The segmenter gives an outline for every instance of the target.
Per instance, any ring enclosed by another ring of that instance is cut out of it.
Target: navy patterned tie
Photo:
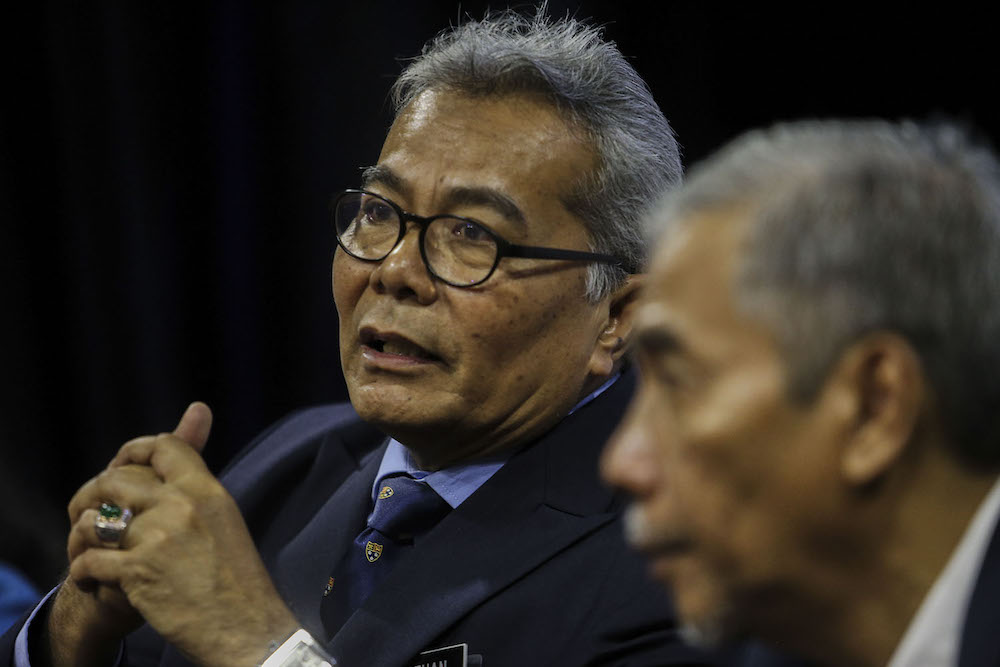
[[[414,539],[434,526],[451,508],[430,486],[405,475],[385,477],[380,484],[373,512],[369,518],[367,528],[359,535],[332,572],[321,606],[321,616],[324,627],[332,637],[353,612],[360,607],[382,579],[412,546]]]

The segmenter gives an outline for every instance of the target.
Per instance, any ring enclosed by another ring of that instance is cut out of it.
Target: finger
[[[174,431],[173,435],[186,442],[197,451],[201,452],[207,442],[211,428],[213,416],[210,408],[204,403],[196,401],[189,405]]]
[[[165,461],[170,460],[175,462],[173,467],[168,465],[166,469],[174,469],[178,465],[183,465],[185,470],[192,468],[198,470],[207,470],[199,452],[187,442],[179,438],[174,434],[164,433],[156,436],[148,436],[131,440],[123,446],[109,465],[109,469],[130,464],[144,466],[151,466],[161,478],[165,479],[163,466]],[[164,454],[162,450],[166,450],[173,453]],[[153,463],[158,460],[159,464]]]
[[[209,436],[212,422],[212,414],[207,405],[201,402],[194,402],[188,406],[180,421],[172,434],[161,434],[157,436],[145,436],[133,439],[123,445],[107,467],[111,468],[130,463],[146,465],[150,463],[157,439],[167,435],[171,435],[185,442],[200,453],[203,449]]]
[[[113,548],[128,549],[135,541],[133,523],[129,523],[119,543],[106,542],[97,537],[96,520],[99,515],[98,511],[94,509],[87,509],[82,512],[78,521],[72,526],[67,540],[67,555],[70,563],[89,548]]]
[[[127,597],[118,585],[110,584],[96,584],[96,588],[92,592],[103,611],[110,609],[112,613],[121,619],[120,623],[131,623],[134,628],[141,624],[141,617],[129,602]]]
[[[78,521],[72,525],[67,540],[67,550],[68,562],[71,562],[88,548],[99,545],[93,543],[96,539],[94,524],[97,514],[97,510],[87,509],[82,512]]]
[[[118,626],[124,623],[133,623],[138,620],[136,611],[132,607],[119,587],[115,585],[102,585],[92,579],[85,582],[77,582],[69,576],[63,583],[57,595],[61,596],[66,595],[79,598],[82,594],[95,599],[101,610],[101,620],[111,625]],[[79,600],[69,603],[75,606],[81,604]]]
[[[204,475],[211,475],[199,452],[193,448],[186,442],[171,434],[164,434],[157,437],[149,457],[149,464],[159,477],[169,483],[191,474]]]
[[[153,436],[145,436],[131,440],[123,445],[109,465],[109,469],[116,467],[132,464],[144,466],[150,466],[158,442],[162,439],[177,439],[173,434],[163,433]],[[184,446],[190,449],[190,445],[185,442]]]
[[[70,564],[69,577],[79,584],[86,586],[88,582],[95,581],[104,584],[120,585],[124,572],[124,565],[126,561],[128,552],[112,549],[96,548],[98,549],[88,549],[76,557]]]
[[[129,441],[122,446],[108,465],[108,469],[132,463],[142,465],[148,465],[149,459],[151,455],[157,436],[142,436]]]
[[[74,495],[68,506],[68,512],[71,523],[76,524],[85,510],[98,508],[101,504],[107,502],[128,508],[136,515],[155,502],[156,497],[164,484],[153,469],[147,466],[126,465],[103,471],[83,485]]]

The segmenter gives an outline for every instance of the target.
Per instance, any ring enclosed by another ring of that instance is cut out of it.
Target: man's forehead
[[[489,168],[493,165],[509,175],[540,168],[571,174],[574,186],[599,165],[597,150],[590,135],[582,131],[575,122],[548,100],[536,95],[516,93],[472,96],[447,89],[431,89],[423,92],[398,114],[386,137],[379,162],[383,162],[387,154],[403,148],[413,151],[443,151],[456,166]]]
[[[568,135],[579,140],[573,125],[557,107],[541,96],[516,93],[473,95],[449,89],[432,88],[424,91],[399,112],[388,132],[387,140],[396,135],[409,136],[431,131],[437,135],[446,135],[452,132],[463,135],[503,136],[513,130],[516,135],[523,136],[527,145],[534,145],[554,140],[561,141]]]
[[[659,277],[654,283],[668,283],[680,275],[685,278],[690,273],[695,279],[719,272],[711,270],[722,264],[733,264],[743,251],[750,224],[746,206],[727,206],[692,212],[663,222],[665,230],[654,256],[650,271],[654,278]]]
[[[640,329],[683,329],[684,323],[692,321],[723,322],[733,317],[735,268],[740,258],[746,225],[733,216],[738,213],[731,210],[715,210],[693,214],[677,220],[669,226],[654,256],[644,296],[637,314],[637,324]]]
[[[597,165],[593,147],[574,134],[558,109],[543,100],[516,95],[472,97],[447,90],[425,90],[399,114],[388,134],[375,170],[369,170],[367,182],[377,182],[394,190],[378,193],[399,196],[401,206],[421,215],[435,215],[462,207],[480,207],[491,209],[515,224],[513,234],[535,234],[534,229],[544,230],[542,237],[565,234],[565,220],[569,218],[585,232],[587,227],[570,208],[582,183]],[[476,218],[479,214],[473,211],[464,214]]]

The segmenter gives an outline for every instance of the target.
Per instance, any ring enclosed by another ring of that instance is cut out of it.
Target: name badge
[[[465,643],[426,651],[420,652],[411,667],[467,667],[468,661],[468,645]]]

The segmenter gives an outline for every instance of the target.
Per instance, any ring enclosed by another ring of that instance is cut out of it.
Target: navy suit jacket
[[[596,465],[602,447],[622,415],[634,387],[634,378],[627,373],[601,396],[568,417],[540,439],[513,456],[502,469],[427,534],[391,572],[359,610],[339,630],[323,628],[318,610],[331,568],[362,529],[372,504],[371,491],[387,438],[361,421],[347,404],[314,408],[293,414],[264,433],[227,468],[221,478],[240,505],[264,561],[281,594],[309,632],[328,641],[328,649],[345,667],[407,665],[419,651],[467,642],[469,653],[482,657],[484,667],[516,665],[656,665],[707,664],[707,658],[680,642],[673,613],[662,588],[647,578],[644,563],[623,544],[621,518],[623,499],[600,483]],[[130,664],[187,665],[182,656],[145,628],[130,638],[127,649]]]
[[[978,576],[966,615],[960,644],[959,667],[1000,667],[1000,584],[1000,525],[994,527],[994,531]]]

